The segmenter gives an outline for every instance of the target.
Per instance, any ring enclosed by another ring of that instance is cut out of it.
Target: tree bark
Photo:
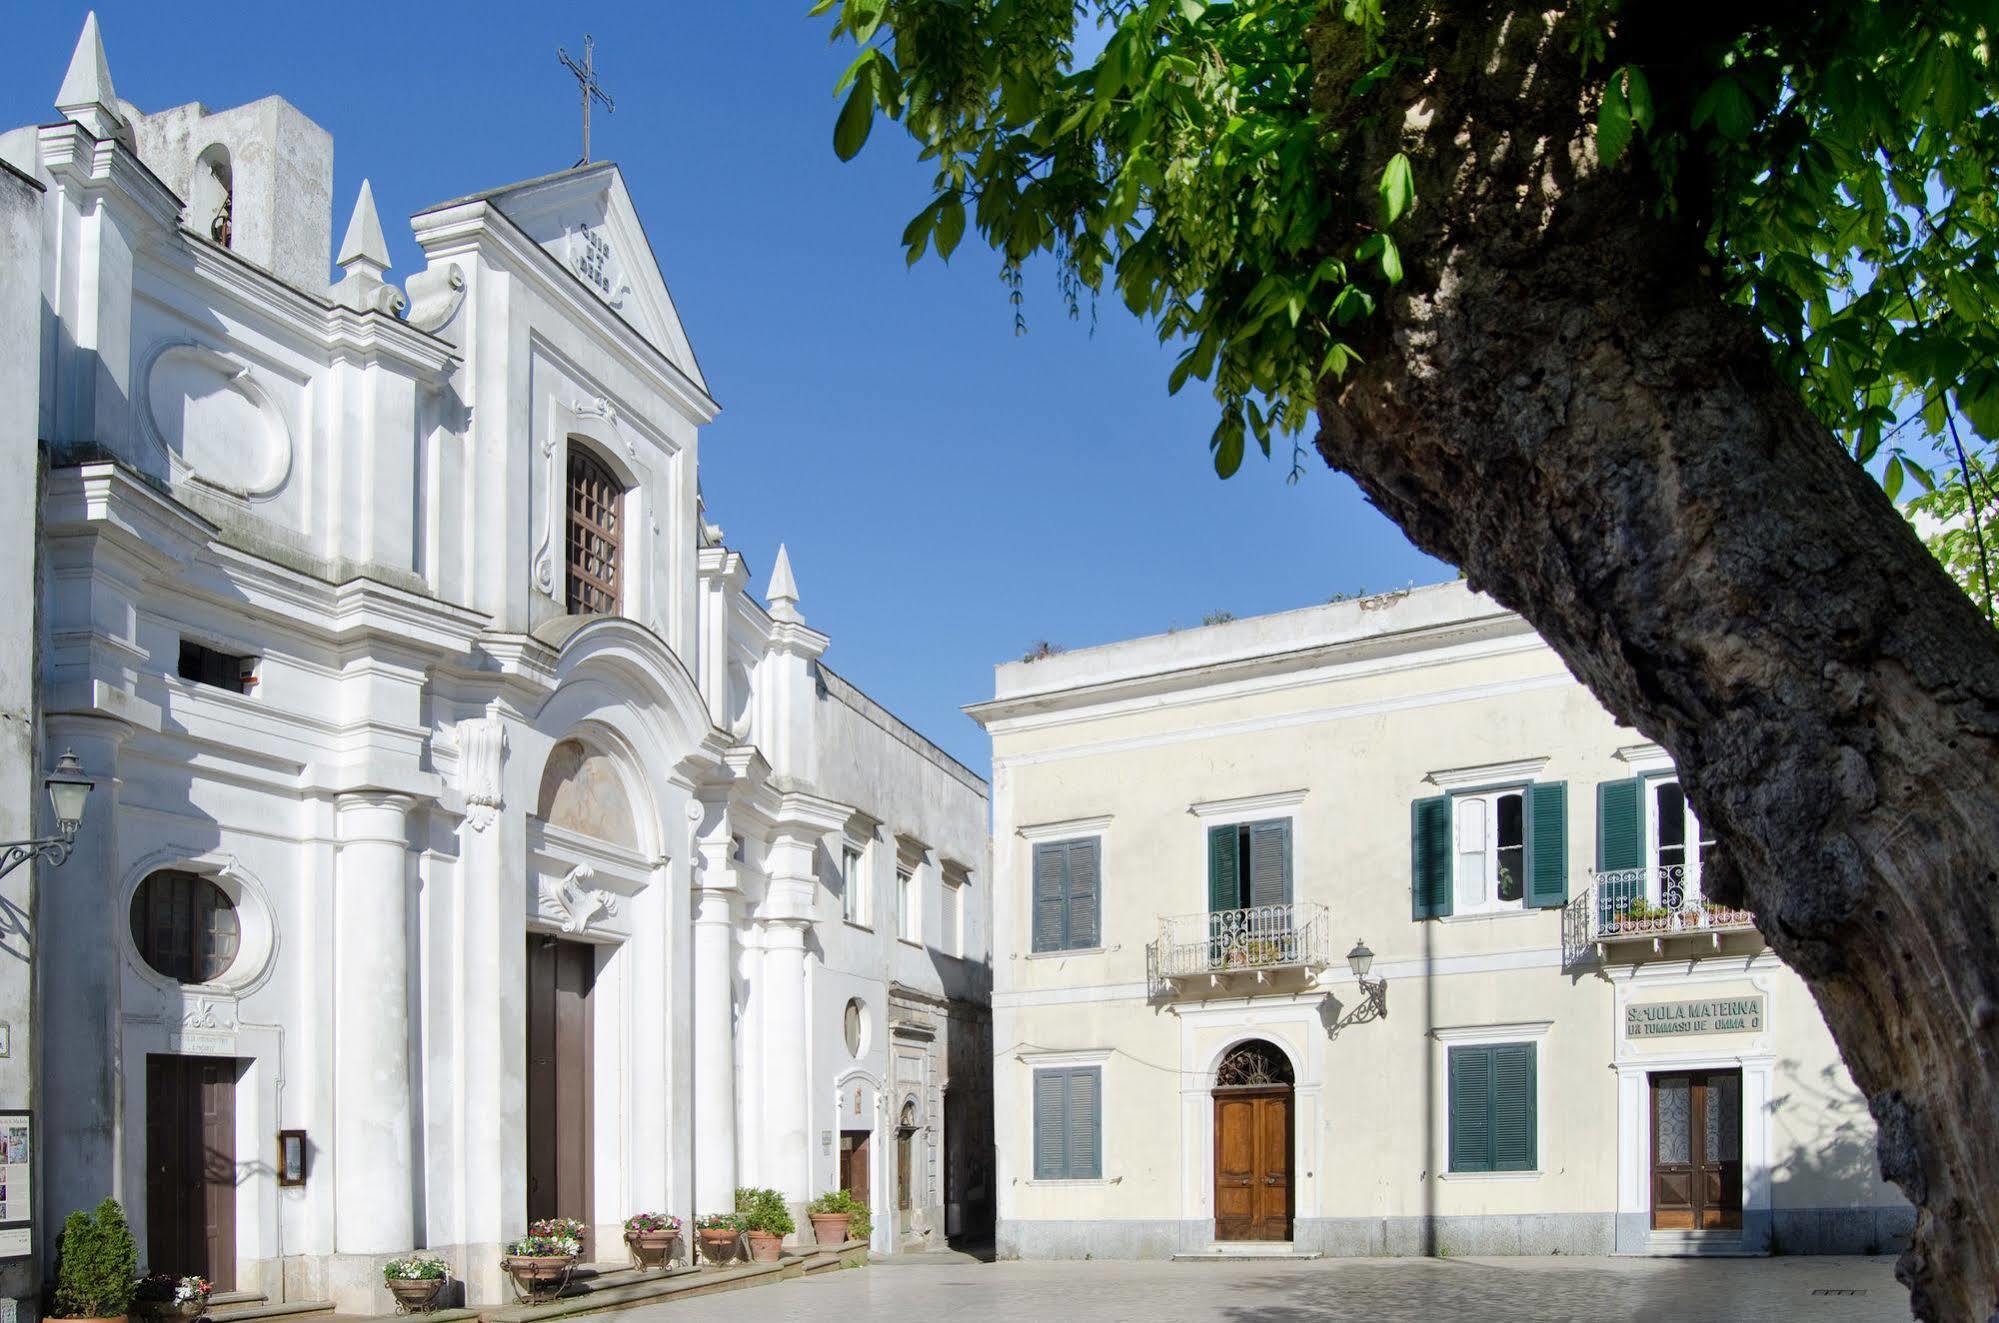
[[[1693,224],[1660,219],[1653,173],[1637,152],[1608,170],[1595,161],[1591,96],[1558,14],[1450,5],[1431,8],[1405,88],[1407,117],[1385,129],[1341,121],[1354,58],[1350,36],[1322,29],[1313,41],[1323,109],[1347,130],[1327,187],[1337,197],[1401,149],[1417,163],[1418,208],[1397,231],[1409,277],[1358,346],[1365,365],[1321,392],[1318,449],[1422,548],[1461,565],[1471,583],[1526,616],[1611,712],[1668,749],[1723,858],[1704,878],[1720,899],[1746,901],[1768,943],[1809,985],[1878,1124],[1880,1168],[1919,1208],[1915,1238],[1896,1269],[1923,1319],[1999,1318],[1999,657],[1999,636],[1926,551],[1899,512],[1776,372],[1759,329],[1719,297]]]

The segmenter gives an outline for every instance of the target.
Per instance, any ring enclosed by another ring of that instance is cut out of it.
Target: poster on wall
[[[25,1111],[0,1111],[0,1259],[30,1256],[32,1252],[30,1224],[31,1196],[30,1180],[32,1151],[30,1112]]]

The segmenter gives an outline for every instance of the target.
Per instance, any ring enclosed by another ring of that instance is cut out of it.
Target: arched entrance
[[[1292,1161],[1294,1142],[1293,1070],[1284,1051],[1266,1040],[1247,1040],[1228,1050],[1217,1069],[1213,1094],[1215,1146],[1214,1203],[1218,1241],[1289,1241],[1292,1237],[1293,1198]]]

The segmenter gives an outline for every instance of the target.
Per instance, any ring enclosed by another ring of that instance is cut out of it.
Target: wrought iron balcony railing
[[[1326,906],[1311,902],[1296,902],[1161,918],[1160,938],[1147,946],[1148,965],[1154,981],[1242,973],[1265,973],[1287,969],[1321,970],[1331,962],[1331,946]]]
[[[1722,934],[1754,930],[1754,918],[1748,911],[1708,901],[1691,891],[1685,866],[1675,866],[1618,870],[1592,873],[1592,887],[1580,898],[1580,915],[1588,929],[1587,939],[1600,949],[1609,944],[1643,940],[1657,947],[1670,937],[1709,936],[1717,945]]]

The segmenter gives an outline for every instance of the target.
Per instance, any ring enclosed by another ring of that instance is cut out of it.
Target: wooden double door
[[[1215,1214],[1217,1238],[1226,1241],[1289,1241],[1292,1237],[1293,1198],[1291,1160],[1293,1149],[1293,1095],[1290,1086],[1218,1089],[1214,1095],[1215,1172]]]
[[[1741,1072],[1737,1070],[1656,1073],[1650,1076],[1652,1124],[1652,1227],[1661,1230],[1713,1230],[1741,1228],[1742,1192],[1741,1133],[1742,1129]]]
[[[170,1055],[149,1055],[146,1072],[146,1162],[147,1259],[150,1272],[205,1276],[220,1292],[235,1288],[236,1113],[235,1096],[238,1063],[235,1059]]]
[[[558,1217],[592,1221],[593,1107],[592,993],[596,968],[596,949],[591,945],[530,933],[527,944],[527,1134],[528,1164],[527,1213],[530,1220]],[[593,1253],[586,1233],[585,1255]]]

